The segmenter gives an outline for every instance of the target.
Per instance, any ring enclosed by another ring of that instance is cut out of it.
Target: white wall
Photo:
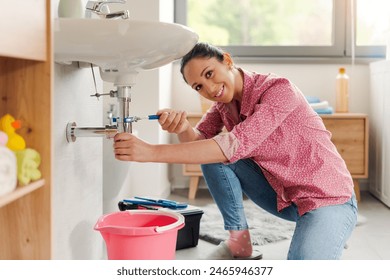
[[[54,134],[52,139],[54,144],[52,169],[53,173],[52,198],[52,259],[98,259],[102,257],[103,251],[103,244],[99,233],[93,230],[94,225],[102,213],[102,153],[102,138],[78,138],[75,143],[67,143],[65,135],[66,123],[75,121],[78,126],[101,126],[102,112],[102,103],[89,96],[94,90],[91,69],[80,69],[75,66],[67,66],[55,64],[54,69],[53,120],[52,126]],[[102,81],[97,81],[98,90],[102,88]]]
[[[66,138],[66,126],[68,122],[76,122],[78,126],[102,126],[102,102],[88,95],[95,93],[91,68],[80,68],[76,65],[62,65],[54,63],[54,80],[52,104],[53,108],[52,125],[53,136],[52,167],[52,259],[102,259],[104,254],[104,243],[99,233],[93,230],[96,221],[102,214],[102,164],[103,160],[102,151],[102,138],[78,138],[75,143],[67,143]],[[51,4],[52,18],[57,18],[58,0],[53,0]],[[102,91],[102,81],[97,79],[96,83],[98,91]],[[94,67],[95,75],[99,76],[98,69]]]

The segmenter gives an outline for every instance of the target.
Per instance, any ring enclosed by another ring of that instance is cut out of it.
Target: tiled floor
[[[342,259],[347,260],[390,260],[390,209],[374,197],[368,192],[362,192],[359,205],[360,220],[367,220],[355,229],[348,243],[348,248],[344,250]],[[282,260],[286,258],[290,240],[278,242],[260,247],[263,254],[263,259],[270,260]],[[197,199],[189,201],[187,198],[187,190],[181,189],[173,192],[169,199],[185,202],[200,207],[213,202],[207,189],[200,189],[197,194]],[[214,245],[204,241],[199,240],[198,246],[193,248],[178,250],[176,253],[176,258],[185,260],[198,259],[208,251],[213,249]]]

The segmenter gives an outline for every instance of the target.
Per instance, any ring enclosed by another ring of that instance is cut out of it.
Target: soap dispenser
[[[88,1],[84,0],[60,0],[58,7],[58,16],[64,18],[84,18],[85,16],[86,2]]]

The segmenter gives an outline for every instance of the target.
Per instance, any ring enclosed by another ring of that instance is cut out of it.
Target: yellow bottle
[[[346,73],[344,68],[339,68],[339,72],[336,78],[336,113],[347,113],[349,110],[349,77]]]

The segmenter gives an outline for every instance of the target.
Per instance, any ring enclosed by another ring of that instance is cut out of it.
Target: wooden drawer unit
[[[332,134],[332,141],[336,146],[338,151],[345,161],[348,168],[354,179],[355,178],[367,178],[368,168],[368,145],[367,141],[368,137],[367,124],[367,117],[364,115],[357,115],[345,114],[345,116],[338,114],[336,115],[322,116],[325,126]]]
[[[345,161],[354,181],[355,191],[358,202],[360,199],[360,189],[358,179],[367,178],[368,176],[368,118],[366,114],[346,113],[335,113],[337,114],[321,115],[321,116],[327,129],[332,133],[332,141]],[[198,188],[199,178],[202,174],[199,164],[183,164],[183,175],[190,176],[189,199],[194,199]],[[201,119],[202,114],[198,113],[188,113],[188,119],[193,126]]]

